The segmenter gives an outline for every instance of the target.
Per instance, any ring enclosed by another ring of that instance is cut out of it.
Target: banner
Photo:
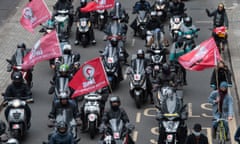
[[[88,2],[86,6],[85,7],[80,9],[81,12],[90,12],[98,10],[102,10],[107,9],[114,7],[114,0],[97,0],[89,2]]]
[[[73,96],[72,94],[72,98],[74,98],[90,92],[93,92],[106,86],[109,85],[109,84],[102,61],[100,57],[96,58],[95,58],[83,64],[77,72],[69,83],[69,86],[75,90]]]
[[[51,15],[49,10],[48,10],[47,6],[44,1],[45,0],[31,0],[24,8],[22,12],[22,15],[20,21],[21,25],[27,30],[31,32],[33,32],[35,27],[37,27],[37,26],[51,18]]]
[[[62,54],[59,42],[56,31],[54,30],[52,31],[43,37],[39,40],[37,42],[28,54],[24,57],[23,62],[23,66],[22,64],[23,69],[28,69],[35,65],[35,64],[44,60],[48,60],[53,58],[60,57]]]
[[[206,40],[199,45],[194,49],[188,53],[181,56],[180,56],[178,60],[181,65],[186,69],[196,71],[201,71],[207,68],[209,68],[213,67],[217,65],[217,60],[221,60],[222,59],[219,53],[219,51],[216,45],[214,38],[211,37],[210,39]]]

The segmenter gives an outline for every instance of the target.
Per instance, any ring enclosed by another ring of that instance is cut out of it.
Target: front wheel
[[[140,95],[136,95],[134,94],[135,103],[137,108],[140,109],[141,107],[141,96]],[[135,93],[135,92],[134,91],[134,93]]]
[[[90,122],[89,125],[89,134],[91,139],[93,139],[95,137],[96,133],[96,122]]]

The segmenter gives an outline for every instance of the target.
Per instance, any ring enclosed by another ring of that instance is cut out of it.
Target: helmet
[[[121,9],[121,3],[119,2],[115,2],[115,8],[119,10]]]
[[[69,44],[65,44],[63,47],[63,54],[69,54],[67,55],[71,54],[72,50],[71,45]]]
[[[8,144],[19,144],[19,143],[16,139],[12,138],[8,139],[9,140],[5,143]]]
[[[64,64],[60,65],[59,69],[59,73],[62,75],[66,75],[67,74],[69,70],[69,66],[67,64]]]
[[[23,80],[23,76],[21,72],[19,71],[15,72],[14,72],[12,76],[12,80],[15,82],[22,82]]]
[[[166,63],[164,63],[162,67],[162,72],[165,74],[169,74],[170,72],[170,66]]]
[[[120,98],[117,96],[112,96],[110,99],[110,103],[111,109],[115,110],[114,111],[118,110],[121,104]]]
[[[1,136],[4,132],[5,134],[6,126],[5,121],[4,123],[1,119],[0,121],[0,134]]]
[[[25,43],[20,43],[22,44],[18,44],[17,47],[17,48],[21,48],[26,49],[26,47]]]
[[[137,58],[142,59],[144,59],[144,50],[140,49],[137,51]]]
[[[80,5],[81,7],[85,7],[87,5],[87,1],[85,0],[80,0]]]
[[[192,17],[188,16],[184,18],[184,24],[188,27],[192,25]]]
[[[144,0],[140,0],[141,3],[144,3],[146,1]]]
[[[220,88],[227,88],[228,87],[228,83],[226,81],[222,81],[220,84]]]
[[[116,47],[118,43],[118,40],[116,38],[112,38],[110,41],[111,45],[114,47]]]
[[[62,121],[60,121],[57,125],[57,130],[59,133],[63,133],[67,132],[68,128],[68,126],[66,122]]]

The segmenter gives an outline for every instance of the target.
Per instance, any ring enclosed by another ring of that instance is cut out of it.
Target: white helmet
[[[5,143],[8,144],[19,144],[18,140],[14,139],[15,138],[11,138]]]

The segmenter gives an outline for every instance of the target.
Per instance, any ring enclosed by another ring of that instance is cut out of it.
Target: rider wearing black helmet
[[[137,65],[137,61],[140,61],[138,62],[143,63],[145,72],[146,74],[147,91],[148,91],[147,93],[149,94],[152,105],[153,103],[153,95],[151,89],[152,91],[152,85],[150,80],[149,75],[147,72],[148,67],[149,69],[150,60],[145,57],[145,53],[143,49],[138,49],[137,52],[137,57],[131,60],[131,67],[135,70]]]
[[[90,12],[83,12],[82,13],[81,8],[84,8],[87,4],[87,0],[80,0],[80,5],[81,6],[77,7],[75,14],[75,22],[76,22],[81,18],[88,18],[91,22],[92,20],[91,21],[91,16]],[[94,32],[92,24],[90,27],[89,33],[90,39],[92,44],[95,45],[96,43]],[[77,45],[79,44],[79,31],[77,27],[76,32],[75,40],[74,44]]]
[[[57,131],[51,135],[49,142],[49,144],[59,144],[57,143],[61,144],[59,143],[69,144],[73,144],[74,142],[74,138],[72,134],[70,134],[72,133],[68,131],[68,124],[66,122],[60,121],[61,122],[57,123]]]
[[[169,12],[170,16],[179,15],[184,17],[186,15],[184,14],[185,8],[185,4],[180,0],[172,0],[169,4]]]
[[[117,96],[112,96],[109,101],[110,107],[110,109],[105,112],[104,113],[103,117],[102,118],[102,124],[101,124],[99,129],[100,133],[102,133],[106,127],[106,124],[108,124],[109,120],[115,118],[120,119],[124,122],[125,126],[129,124],[130,121],[129,120],[128,116],[126,112],[123,108],[119,107],[121,106],[121,102],[119,97]],[[128,138],[129,144],[134,144],[134,142],[131,137],[130,134]]]
[[[122,21],[120,22],[128,23],[129,17],[127,13],[124,8],[123,8],[121,3],[119,1],[115,2],[115,3],[114,7],[112,11],[110,11],[110,17],[116,16],[117,17]]]
[[[29,88],[23,81],[23,76],[21,72],[14,72],[12,76],[12,82],[7,88],[4,95],[4,100],[7,101],[11,100],[15,98],[24,99],[24,100],[28,99],[32,99],[32,94]],[[24,108],[25,108],[27,117],[26,115],[27,120],[28,128],[30,128],[31,110],[27,104],[26,104]],[[5,117],[8,122],[8,112],[9,114],[10,107],[7,107],[5,110]]]

